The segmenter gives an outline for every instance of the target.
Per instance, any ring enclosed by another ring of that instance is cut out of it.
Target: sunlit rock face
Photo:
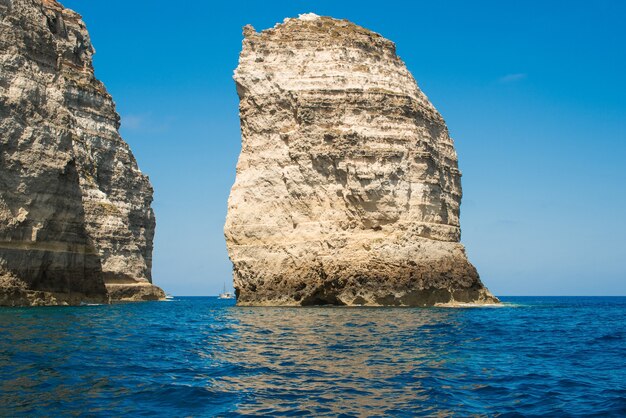
[[[243,49],[234,75],[240,100],[242,148],[237,167],[237,176],[229,198],[225,232],[227,246],[234,268],[234,281],[239,305],[309,305],[316,304],[425,306],[450,303],[492,303],[497,301],[482,284],[475,268],[469,263],[460,241],[459,208],[462,194],[456,152],[443,119],[419,88],[395,50],[395,45],[384,37],[347,21],[307,14],[258,33],[250,26],[244,28]]]
[[[52,0],[0,0],[0,305],[47,305],[116,300],[144,300],[164,298],[162,290],[151,284],[151,256],[155,222],[151,204],[153,191],[148,178],[141,173],[128,146],[119,135],[120,120],[113,101],[102,83],[95,78],[92,63],[93,48],[81,16]]]
[[[461,189],[456,153],[443,119],[421,91],[395,51],[394,43],[353,23],[306,14],[258,34],[248,25],[235,78],[240,99],[242,149],[237,168],[237,177],[230,196],[225,232],[229,253],[234,266],[234,278],[239,304],[306,305],[310,304],[415,305],[462,302],[484,303],[497,301],[481,284],[475,268],[468,261],[460,241],[459,212]]]

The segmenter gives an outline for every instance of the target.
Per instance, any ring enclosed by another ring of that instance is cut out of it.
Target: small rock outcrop
[[[135,158],[118,133],[120,120],[113,101],[102,83],[95,78],[92,63],[93,48],[81,16],[53,0],[0,0],[0,305],[54,305],[123,300],[150,300],[164,298],[164,291],[151,284],[151,259],[155,220],[151,205],[153,192],[148,178],[139,171]]]
[[[442,304],[499,302],[483,285],[474,266],[470,264],[460,240],[459,209],[462,194],[456,153],[444,120],[422,92],[396,52],[394,43],[375,33],[347,21],[307,14],[258,33],[250,26],[244,27],[243,47],[234,77],[240,101],[242,148],[237,167],[237,177],[229,198],[225,235],[233,272],[238,305],[312,305],[319,304],[428,306]]]

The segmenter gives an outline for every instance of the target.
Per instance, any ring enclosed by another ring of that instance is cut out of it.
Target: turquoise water
[[[215,298],[178,298],[173,301],[69,308],[0,309],[0,416],[52,416],[82,414],[92,416],[146,415],[173,416],[301,415],[324,416],[465,416],[473,414],[491,416],[626,416],[626,298],[542,298],[502,298],[510,305],[500,308],[441,309],[377,308],[237,308]]]

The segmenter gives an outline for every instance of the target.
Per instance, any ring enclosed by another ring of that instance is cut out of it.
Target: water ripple
[[[178,298],[174,302],[64,308],[0,309],[0,416],[112,415],[167,416],[488,416],[626,416],[626,298],[509,298],[506,309],[237,308],[230,303],[212,298]]]

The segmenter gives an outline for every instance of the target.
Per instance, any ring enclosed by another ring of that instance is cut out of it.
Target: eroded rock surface
[[[147,300],[164,298],[164,291],[151,284],[151,258],[155,221],[151,206],[152,188],[147,177],[141,173],[128,146],[118,134],[120,120],[113,101],[102,83],[95,78],[92,63],[93,48],[81,16],[53,0],[0,0],[0,305],[48,305],[117,300]]]
[[[460,240],[459,209],[462,193],[456,153],[444,120],[422,92],[395,51],[395,44],[379,35],[347,21],[307,14],[258,33],[250,26],[244,28],[243,50],[234,76],[240,100],[242,148],[238,163],[236,180],[229,198],[225,235],[234,270],[234,282],[239,305],[309,305],[313,304],[425,306],[450,303],[493,303],[497,301],[482,284],[474,266],[469,263]]]

